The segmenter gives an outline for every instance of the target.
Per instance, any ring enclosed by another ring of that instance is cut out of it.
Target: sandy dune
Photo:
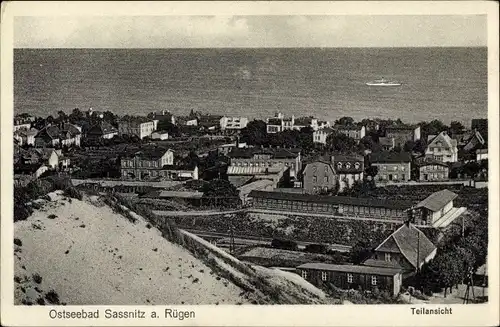
[[[142,219],[132,223],[106,206],[101,206],[91,202],[90,197],[81,201],[73,199],[69,200],[60,195],[51,194],[52,201],[47,201],[26,220],[15,223],[15,237],[23,242],[21,246],[15,245],[15,271],[16,281],[15,298],[16,304],[31,302],[36,304],[36,299],[52,289],[59,295],[60,301],[69,305],[196,304],[233,304],[250,302],[244,296],[242,290],[233,284],[218,276],[185,249],[169,242],[162,237],[159,231],[153,228],[147,228],[147,223]],[[32,274],[39,274],[43,279],[38,285],[32,278]]]

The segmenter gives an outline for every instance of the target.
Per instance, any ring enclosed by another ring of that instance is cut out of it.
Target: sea
[[[186,115],[192,110],[208,113],[264,119],[280,111],[286,115],[311,116],[331,121],[347,115],[357,120],[365,118],[399,118],[409,123],[438,119],[446,123],[456,119],[469,127],[471,118],[487,118],[487,48],[319,48],[171,49],[14,49],[14,113],[24,112],[39,116],[55,115],[60,110],[68,112],[75,108],[104,111],[109,110],[120,115],[146,114],[153,111],[167,110],[177,115]],[[382,77],[403,83],[398,87],[369,87],[365,83]]]

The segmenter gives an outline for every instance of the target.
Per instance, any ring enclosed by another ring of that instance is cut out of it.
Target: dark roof
[[[403,268],[397,263],[392,261],[389,262],[384,260],[380,260],[372,259],[370,258],[363,262],[362,265],[373,267],[393,268],[399,269]]]
[[[295,125],[311,125],[314,118],[312,117],[300,117],[295,119]]]
[[[395,268],[372,267],[368,266],[360,265],[339,265],[320,263],[309,263],[298,266],[297,269],[307,269],[327,271],[331,271],[351,273],[366,274],[372,275],[391,276],[401,273],[401,269]]]
[[[296,158],[298,154],[297,151],[300,152],[300,150],[293,149],[277,148],[236,148],[229,152],[228,156],[232,158],[252,158],[256,154],[267,154],[271,155],[271,157],[275,159]]]
[[[162,148],[151,148],[147,149],[142,149],[133,153],[132,155],[128,154],[124,155],[124,158],[129,158],[139,157],[143,159],[157,160],[161,158],[167,151],[171,151],[173,150]]]
[[[282,121],[283,120],[276,118],[270,118],[269,120],[268,118],[268,123],[266,124],[271,125],[280,125],[281,127]]]
[[[393,249],[394,245],[398,248],[400,253],[416,268],[421,265],[424,261],[432,252],[436,250],[436,246],[429,240],[423,232],[411,224],[404,224],[394,232],[375,249],[375,251],[386,251],[386,249]],[[417,257],[420,262],[417,266]]]
[[[358,126],[353,124],[351,125],[343,125],[337,124],[332,128],[335,130],[361,130],[362,128],[362,126]]]
[[[379,143],[382,145],[387,145],[394,146],[395,143],[394,138],[390,137],[380,137],[379,139]]]
[[[428,209],[434,212],[438,211],[445,207],[446,204],[455,199],[458,195],[446,189],[434,193],[429,196],[425,199],[420,202],[416,205],[416,208],[423,207]]]
[[[394,209],[409,209],[413,203],[409,201],[399,200],[383,200],[371,198],[362,198],[339,196],[318,195],[287,193],[278,192],[256,191],[252,191],[249,195],[250,197],[274,199],[279,200],[286,200],[308,202],[319,203],[338,204],[385,208]]]
[[[369,158],[372,163],[402,163],[411,162],[412,158],[411,154],[410,153],[402,152],[401,153],[395,152],[376,152],[378,153],[374,153],[370,154]]]
[[[438,165],[446,167],[449,167],[448,164],[444,163],[445,162],[438,161],[432,158],[428,157],[423,157],[416,159],[416,162],[415,162],[418,167],[421,167],[431,165]]]
[[[153,120],[143,116],[131,116],[125,115],[118,121],[121,122],[131,122],[140,123],[153,122],[151,121]]]
[[[395,131],[401,130],[402,131],[414,130],[419,126],[405,125],[394,125],[392,126],[390,125],[385,127],[386,131],[390,130]]]
[[[107,122],[103,121],[91,127],[87,133],[93,135],[102,135],[114,133],[117,133],[118,131],[116,128]]]
[[[35,163],[37,164],[19,164],[14,166],[14,173],[17,174],[32,174],[36,172],[39,168],[43,166],[43,164],[39,163]]]

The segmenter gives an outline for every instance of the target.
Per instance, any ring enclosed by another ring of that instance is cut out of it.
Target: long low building
[[[305,194],[263,191],[251,191],[248,196],[251,204],[254,208],[279,211],[296,212],[326,213],[334,215],[344,215],[354,217],[370,218],[397,221],[406,221],[409,217],[409,210],[412,206],[412,202],[408,201],[387,200],[383,200],[368,198],[361,198],[338,196],[311,195]]]
[[[303,278],[320,287],[326,285],[332,284],[339,288],[346,290],[349,289],[357,289],[361,288],[363,290],[372,291],[376,289],[389,292],[392,296],[396,296],[400,291],[402,283],[402,276],[401,269],[393,268],[372,267],[359,265],[339,265],[320,263],[307,263],[297,267],[296,270]]]

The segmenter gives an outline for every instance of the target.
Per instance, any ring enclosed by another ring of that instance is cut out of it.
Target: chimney
[[[333,155],[331,155],[331,163],[334,163],[335,161],[334,162],[335,156]]]

